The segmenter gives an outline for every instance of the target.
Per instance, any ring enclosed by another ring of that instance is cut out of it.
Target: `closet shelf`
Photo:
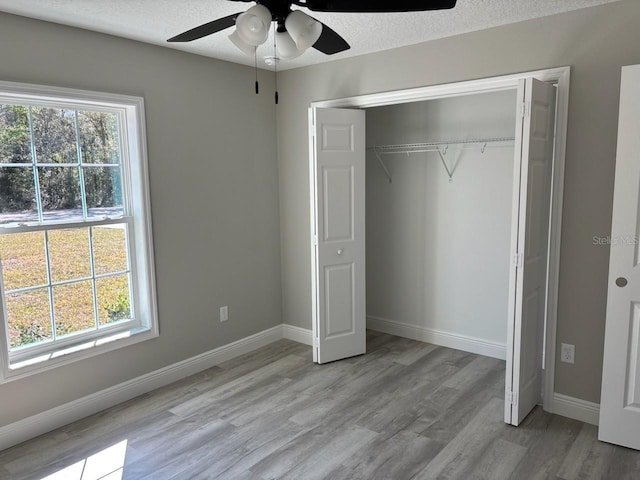
[[[494,138],[470,139],[419,143],[384,145],[379,145],[368,147],[367,150],[372,151],[375,155],[378,161],[385,173],[390,184],[392,180],[391,175],[382,158],[383,155],[404,153],[408,156],[413,153],[438,152],[441,161],[449,177],[449,181],[453,181],[453,175],[457,166],[457,160],[453,168],[449,167],[445,159],[446,154],[450,150],[463,150],[479,148],[483,154],[487,148],[501,148],[513,146],[515,138],[511,137],[498,137]]]

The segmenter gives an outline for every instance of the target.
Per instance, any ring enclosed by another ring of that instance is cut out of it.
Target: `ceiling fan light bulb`
[[[264,5],[256,4],[245,12],[239,15],[236,20],[236,25],[238,33],[244,42],[250,45],[256,46],[265,42],[267,38],[272,18],[270,11]]]
[[[312,46],[316,43],[320,36],[322,31],[322,24],[303,12],[298,10],[293,10],[287,17],[285,21],[285,27],[299,50],[303,51]]]
[[[261,20],[257,17],[253,16],[250,16],[247,21],[247,27],[252,33],[256,33],[258,34],[264,29],[264,25]]]
[[[285,31],[286,32],[276,32],[276,39],[277,51],[280,58],[287,59],[292,59],[297,57],[305,51],[298,48],[289,33]]]
[[[249,56],[253,56],[257,47],[249,44],[244,41],[239,34],[236,29],[232,34],[228,36],[232,43],[241,51],[245,54]]]

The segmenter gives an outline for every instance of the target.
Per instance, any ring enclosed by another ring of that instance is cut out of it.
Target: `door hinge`
[[[517,406],[518,402],[517,401],[517,392],[509,392],[507,391],[505,395],[505,402],[513,406]]]
[[[318,244],[318,237],[317,235],[313,235],[313,239],[312,239],[314,247],[315,246],[319,245]]]
[[[529,115],[530,111],[530,102],[528,101],[523,101],[521,105],[520,104],[521,117],[526,119]]]
[[[314,347],[318,347],[319,345],[319,339],[316,337],[314,337],[313,340],[313,345]]]
[[[512,261],[512,265],[517,268],[522,268],[523,264],[523,254],[521,253],[517,253],[513,255]]]

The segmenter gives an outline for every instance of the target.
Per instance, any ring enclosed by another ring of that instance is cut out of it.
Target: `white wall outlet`
[[[220,307],[220,322],[224,322],[228,320],[228,306],[222,306],[224,307]]]
[[[561,359],[560,357],[561,362],[567,363],[574,364],[575,354],[575,347],[574,345],[562,343],[561,346]]]

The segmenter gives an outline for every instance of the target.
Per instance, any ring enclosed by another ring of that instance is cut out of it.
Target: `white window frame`
[[[133,321],[106,327],[99,330],[70,336],[53,344],[38,344],[11,352],[6,318],[5,297],[0,266],[0,384],[8,382],[154,338],[159,336],[155,279],[144,108],[144,99],[139,97],[47,86],[0,81],[0,103],[49,105],[59,107],[113,112],[118,115],[120,124],[122,187],[125,212],[129,212],[130,220],[120,220],[115,223],[127,223],[128,230],[129,267],[131,271],[131,310]],[[58,223],[46,222],[47,229],[86,226],[98,226],[114,222],[114,220],[98,218],[75,222]],[[0,226],[0,233],[18,233],[32,229],[31,221],[23,225]]]

